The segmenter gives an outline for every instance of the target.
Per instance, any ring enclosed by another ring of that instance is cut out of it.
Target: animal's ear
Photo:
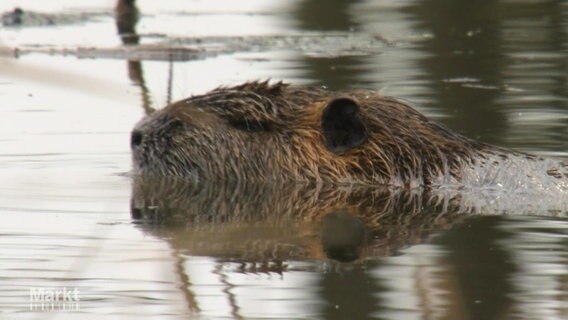
[[[368,136],[366,128],[361,118],[358,103],[352,99],[343,97],[335,99],[329,102],[323,112],[321,123],[325,140],[326,147],[331,151],[337,154],[341,154],[348,150],[359,146],[365,142]]]

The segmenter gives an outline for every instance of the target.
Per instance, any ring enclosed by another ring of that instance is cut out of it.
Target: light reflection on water
[[[322,9],[321,1],[282,2],[240,1],[238,6],[227,6],[227,2],[138,1],[143,15],[136,28],[147,51],[122,51],[108,2],[83,0],[53,3],[5,0],[0,5],[1,12],[19,5],[26,9],[56,13],[63,9],[71,15],[86,14],[89,20],[62,18],[66,23],[49,27],[2,27],[0,41],[0,97],[0,245],[2,249],[0,302],[1,318],[61,318],[140,317],[311,318],[463,319],[467,318],[560,319],[568,318],[568,269],[566,212],[547,212],[556,218],[528,216],[466,216],[435,206],[430,210],[407,210],[410,202],[370,196],[333,202],[332,196],[315,196],[308,191],[290,191],[284,199],[264,190],[218,202],[206,197],[184,206],[162,194],[138,203],[135,183],[123,174],[130,169],[129,131],[149,107],[158,108],[171,101],[225,84],[261,78],[325,85],[332,89],[371,88],[412,101],[422,111],[462,133],[492,143],[547,155],[568,157],[568,99],[566,85],[567,5],[560,1],[487,1],[472,6],[471,2],[403,1],[392,2],[336,1]],[[29,289],[75,287],[81,291],[80,312],[29,312]],[[168,63],[172,46],[207,50],[195,60],[179,52],[178,62]],[[334,258],[361,257],[354,262],[341,263],[325,257],[331,253]],[[380,217],[381,224],[370,227],[365,217]],[[339,233],[356,242],[351,248],[340,241]],[[292,205],[313,204],[311,214]],[[125,59],[148,55],[149,60]],[[220,196],[219,189],[206,195]],[[305,195],[293,203],[293,195]]]

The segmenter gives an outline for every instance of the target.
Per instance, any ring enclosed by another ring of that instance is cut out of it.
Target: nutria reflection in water
[[[500,209],[506,209],[522,200],[526,204],[548,205],[555,202],[557,209],[565,209],[568,198],[568,166],[566,162],[544,158],[479,142],[460,135],[428,119],[404,102],[367,90],[333,92],[314,87],[301,87],[279,83],[254,82],[232,87],[224,87],[174,103],[142,120],[131,133],[134,174],[164,176],[176,176],[195,181],[274,183],[289,182],[314,184],[385,186],[407,189],[421,188],[452,189],[473,193],[479,192],[511,197]]]
[[[330,185],[314,188],[308,185],[287,184],[273,185],[249,184],[223,184],[207,183],[193,184],[176,177],[135,177],[131,205],[132,218],[147,232],[167,240],[174,248],[195,256],[210,256],[237,260],[245,262],[260,262],[330,258],[342,261],[352,261],[361,257],[388,255],[410,245],[421,243],[434,233],[444,230],[467,218],[472,209],[460,205],[459,197],[446,196],[442,198],[416,190],[397,191],[387,188],[356,188],[344,189]]]

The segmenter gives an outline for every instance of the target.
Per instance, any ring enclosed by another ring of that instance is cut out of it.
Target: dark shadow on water
[[[386,291],[380,282],[374,281],[364,269],[358,268],[354,268],[341,272],[328,272],[323,275],[320,281],[320,293],[322,300],[327,302],[325,308],[321,311],[325,319],[363,319],[374,318],[372,315],[380,310],[380,305],[385,303],[382,299],[377,297],[377,293]]]
[[[567,35],[561,21],[565,21],[566,9],[562,7],[562,1],[505,1],[490,0],[476,1],[426,0],[416,2],[403,9],[415,19],[414,28],[420,33],[428,33],[430,37],[421,42],[419,49],[427,54],[420,62],[433,96],[430,108],[440,109],[451,116],[444,120],[448,126],[469,136],[491,143],[503,145],[509,129],[508,111],[504,106],[519,108],[521,104],[528,109],[553,108],[562,112],[568,109],[566,87],[567,79],[566,72],[568,57],[566,53]],[[527,101],[526,97],[539,96],[537,100]],[[556,56],[541,56],[542,53],[554,53]],[[531,132],[519,132],[531,136]]]
[[[356,17],[352,17],[349,11],[350,7],[358,1],[340,0],[329,1],[313,0],[304,0],[299,2],[293,13],[293,20],[297,28],[303,32],[318,31],[331,32],[329,31],[351,32],[355,32],[359,26]],[[365,72],[365,63],[363,58],[355,56],[344,55],[335,57],[313,56],[312,57],[303,55],[300,64],[305,73],[305,77],[325,86],[332,90],[339,90],[353,87]]]
[[[516,270],[509,253],[501,246],[496,244],[507,238],[509,234],[495,227],[499,222],[500,218],[495,216],[482,219],[474,219],[465,224],[447,232],[433,243],[442,244],[449,252],[448,257],[451,261],[450,263],[455,266],[455,277],[459,279],[458,286],[461,294],[462,304],[467,314],[471,315],[471,319],[499,319],[512,311],[512,301],[508,295],[513,291],[509,278]]]
[[[334,31],[347,31],[355,29],[357,25],[356,19],[349,14],[349,7],[358,1],[346,0],[332,0],[328,1],[314,0],[303,0],[298,3],[296,8],[293,13],[296,23],[300,29],[305,30]]]
[[[496,100],[503,94],[503,72],[509,62],[504,52],[504,38],[502,22],[497,13],[498,0],[471,1],[450,1],[426,0],[417,2],[405,10],[414,15],[416,22],[415,28],[431,34],[430,38],[423,41],[420,49],[428,54],[419,62],[425,71],[426,81],[430,86],[433,94],[433,109],[441,109],[452,116],[444,121],[450,127],[472,137],[499,144],[498,138],[507,130],[506,116],[498,107]]]
[[[303,57],[303,60],[299,62],[303,67],[305,73],[305,77],[325,86],[327,88],[331,90],[343,90],[349,88],[353,88],[354,84],[358,83],[360,78],[364,73],[364,60],[362,57],[352,56],[340,56],[336,57]]]

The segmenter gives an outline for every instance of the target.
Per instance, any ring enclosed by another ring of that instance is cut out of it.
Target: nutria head
[[[281,83],[253,82],[238,86],[218,89],[174,103],[142,120],[132,132],[131,143],[135,173],[189,177],[196,180],[267,181],[292,181],[376,184],[407,186],[425,185],[440,177],[459,179],[461,165],[472,162],[476,154],[489,147],[454,133],[431,121],[403,102],[371,91],[330,92],[321,88],[293,86]]]

